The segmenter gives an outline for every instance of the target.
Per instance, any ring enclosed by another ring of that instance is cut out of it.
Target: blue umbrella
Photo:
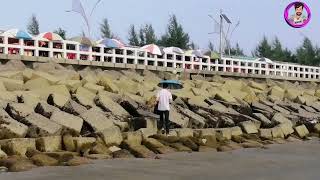
[[[31,35],[28,33],[24,31],[17,29],[12,29],[7,31],[6,31],[1,35],[6,36],[11,38],[24,39],[28,40],[32,39],[32,35]]]
[[[98,42],[98,43],[103,45],[108,48],[123,48],[124,46],[124,44],[118,40],[114,39],[110,39],[106,38],[107,39],[103,39],[99,41]]]
[[[168,89],[182,89],[183,87],[183,85],[177,80],[165,80],[161,81],[158,85],[159,87],[163,87],[164,84],[167,84],[168,85]]]

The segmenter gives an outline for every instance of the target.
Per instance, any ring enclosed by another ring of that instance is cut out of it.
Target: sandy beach
[[[267,149],[243,149],[236,151],[224,153],[211,152],[199,153],[178,153],[163,156],[160,160],[142,159],[119,160],[97,161],[93,164],[76,167],[53,167],[39,168],[28,172],[16,173],[8,173],[0,174],[0,179],[11,180],[61,180],[65,179],[72,180],[104,179],[135,180],[142,180],[151,179],[155,180],[186,179],[195,180],[209,179],[230,180],[235,179],[239,180],[243,179],[250,180],[262,180],[266,179],[271,180],[314,180],[319,179],[320,174],[319,169],[320,162],[319,161],[320,156],[319,151],[320,146],[318,138],[311,141],[291,143],[282,145],[272,145]]]

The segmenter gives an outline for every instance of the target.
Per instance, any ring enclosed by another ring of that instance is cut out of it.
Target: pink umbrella
[[[162,55],[161,49],[156,45],[154,44],[148,44],[150,45],[143,46],[141,49],[145,50],[151,54],[156,55]]]

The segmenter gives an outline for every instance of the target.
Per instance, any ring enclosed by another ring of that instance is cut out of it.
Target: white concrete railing
[[[14,39],[6,37],[0,37],[0,54],[11,54],[27,56],[44,57],[65,59],[68,61],[77,60],[105,62],[108,62],[121,65],[129,64],[183,69],[223,72],[258,75],[286,77],[291,78],[311,79],[320,80],[320,67],[305,66],[296,64],[275,62],[271,63],[249,60],[234,58],[212,59],[208,55],[201,58],[191,55],[192,56],[177,54],[165,54],[162,56],[157,56],[151,55],[144,50],[138,48],[126,47],[119,49],[108,49],[101,45],[98,45],[94,47],[84,47],[78,43],[73,41],[51,42],[45,42],[37,40],[30,40]],[[41,44],[45,45],[45,47],[41,47]]]

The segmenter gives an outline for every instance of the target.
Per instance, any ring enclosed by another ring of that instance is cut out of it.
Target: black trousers
[[[160,122],[158,128],[160,131],[163,127],[168,135],[169,131],[169,111],[158,111],[158,112],[160,116]]]

